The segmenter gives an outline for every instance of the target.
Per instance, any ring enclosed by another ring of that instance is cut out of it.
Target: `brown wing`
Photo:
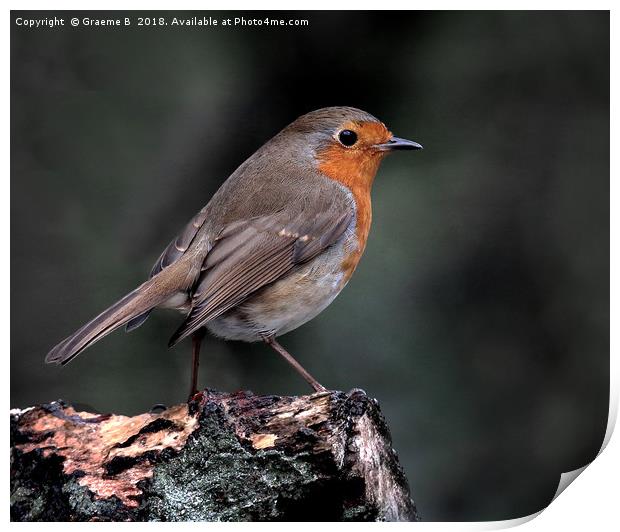
[[[206,206],[196,215],[192,219],[175,239],[167,246],[158,259],[151,270],[149,278],[154,277],[162,270],[178,260],[185,252],[189,247],[199,230],[205,222],[207,215]]]
[[[296,265],[309,260],[338,240],[353,220],[353,209],[337,209],[325,203],[319,213],[311,216],[302,210],[293,220],[283,212],[234,223],[225,228],[214,244],[203,265],[204,271],[194,291],[192,309],[185,322],[169,341],[171,346],[190,335],[206,323],[242,302],[252,293],[282,276]]]
[[[161,272],[165,268],[177,261],[185,252],[191,244],[197,233],[204,223],[207,216],[206,206],[196,215],[190,221],[176,238],[171,241],[157,260],[151,270],[149,275],[149,279]],[[126,331],[129,332],[135,329],[144,323],[149,316],[151,309],[129,321],[126,326]]]

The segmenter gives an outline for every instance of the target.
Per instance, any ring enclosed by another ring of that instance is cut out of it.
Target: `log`
[[[325,392],[299,397],[255,396],[251,392],[223,393],[207,390],[198,393],[189,403],[131,417],[80,412],[62,401],[11,411],[11,519],[15,521],[409,521],[419,520],[405,476],[392,447],[388,428],[377,402],[358,389],[348,392]]]

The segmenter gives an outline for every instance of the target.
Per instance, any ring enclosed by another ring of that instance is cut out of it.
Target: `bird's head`
[[[371,185],[383,157],[394,150],[419,150],[423,147],[416,142],[394,136],[382,122],[368,113],[352,107],[328,107],[308,113],[300,117],[282,132],[297,136],[302,142],[307,154],[313,159],[319,171],[329,177],[348,185],[367,186]]]

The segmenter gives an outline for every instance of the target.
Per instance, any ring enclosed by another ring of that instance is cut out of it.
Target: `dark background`
[[[345,390],[358,386],[380,400],[422,517],[427,520],[487,520],[519,517],[540,510],[553,497],[560,474],[591,461],[601,445],[607,421],[609,368],[609,20],[608,12],[295,13],[270,16],[308,18],[310,26],[283,28],[135,28],[113,28],[20,28],[12,24],[11,59],[11,402],[16,408],[60,398],[104,411],[131,414],[184,400],[188,385],[190,356],[187,342],[168,352],[167,341],[182,319],[171,312],[157,312],[135,333],[115,332],[64,368],[46,367],[42,361],[50,347],[143,280],[160,251],[236,167],[260,145],[302,113],[328,105],[354,105],[377,115],[398,135],[421,142],[424,152],[396,154],[384,162],[374,186],[374,223],[364,259],[346,290],[317,318],[281,340],[325,386]],[[300,394],[309,391],[304,382],[265,346],[225,342],[210,338],[204,347],[200,384],[228,391],[247,389],[270,394]],[[73,16],[77,13],[13,13],[12,17]],[[236,14],[200,13],[221,18]]]

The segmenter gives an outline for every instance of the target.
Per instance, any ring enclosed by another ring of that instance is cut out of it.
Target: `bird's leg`
[[[322,392],[327,391],[309,372],[302,367],[300,363],[296,361],[290,353],[289,353],[276,341],[274,336],[263,336],[263,340],[278,353],[313,387],[316,392]]]
[[[191,382],[189,401],[197,392],[197,387],[199,363],[200,347],[205,334],[205,328],[201,328],[192,334],[192,359]]]

